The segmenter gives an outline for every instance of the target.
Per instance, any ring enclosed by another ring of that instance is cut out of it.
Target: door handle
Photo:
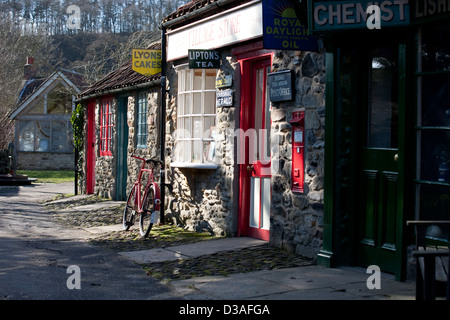
[[[254,171],[254,167],[252,164],[251,166],[247,166],[247,171]]]
[[[397,162],[399,158],[398,154],[395,154],[394,157],[394,161]]]

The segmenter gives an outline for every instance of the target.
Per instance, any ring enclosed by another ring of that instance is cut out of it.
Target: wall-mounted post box
[[[292,119],[290,122],[292,126],[292,173],[291,180],[292,182],[291,187],[293,192],[303,193],[304,189],[304,161],[305,147],[304,140],[305,136],[304,131],[304,111],[296,111],[292,113]]]

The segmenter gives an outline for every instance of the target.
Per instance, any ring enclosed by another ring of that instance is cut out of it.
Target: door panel
[[[239,229],[239,234],[269,241],[271,194],[271,182],[270,129],[270,105],[267,88],[268,84],[267,78],[271,64],[271,57],[267,57],[244,62],[243,83],[243,109],[241,113],[241,128],[245,131],[248,138],[245,142],[245,163],[241,164],[240,188]]]
[[[396,251],[400,249],[397,242],[397,223],[399,211],[398,200],[399,195],[398,173],[399,109],[399,91],[398,50],[396,44],[390,47],[380,48],[369,51],[368,96],[365,113],[363,111],[363,132],[367,132],[362,140],[362,144],[360,148],[361,160],[360,182],[361,186],[358,198],[360,202],[358,215],[359,219],[359,241],[357,257],[358,264],[365,266],[376,264],[385,272],[396,272]]]

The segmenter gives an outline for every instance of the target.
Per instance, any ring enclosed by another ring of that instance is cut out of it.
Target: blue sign
[[[294,3],[288,0],[263,0],[263,38],[264,48],[268,49],[291,50],[314,51],[318,51],[317,38],[311,35],[307,26],[302,24],[298,18]]]
[[[314,31],[325,30],[331,30],[361,28],[371,29],[372,22],[378,20],[380,28],[394,26],[408,25],[410,21],[410,9],[408,0],[398,0],[394,1],[388,0],[383,0],[376,2],[369,0],[360,0],[358,1],[314,1],[312,9],[312,18]]]

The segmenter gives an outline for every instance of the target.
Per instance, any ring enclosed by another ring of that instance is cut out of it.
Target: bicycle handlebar
[[[165,164],[160,160],[154,159],[150,159],[152,158],[147,159],[140,157],[137,156],[133,154],[130,156],[139,160],[144,161],[147,163],[151,163],[156,166],[158,164],[160,164],[162,166]]]

